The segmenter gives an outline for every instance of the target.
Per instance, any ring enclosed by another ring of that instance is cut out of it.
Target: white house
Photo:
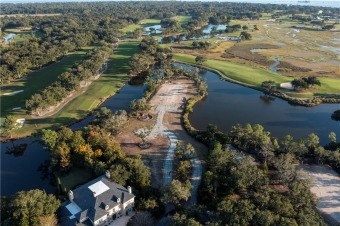
[[[75,189],[68,192],[68,201],[62,204],[60,208],[60,224],[65,226],[72,225],[88,225],[101,226],[108,225],[118,218],[124,215],[130,215],[133,213],[134,201],[135,196],[132,194],[132,190],[130,186],[126,188],[114,182],[110,178],[110,173],[106,171],[105,175],[95,179]]]

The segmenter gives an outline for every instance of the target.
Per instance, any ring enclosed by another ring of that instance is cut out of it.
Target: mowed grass
[[[144,28],[146,27],[160,24],[160,21],[162,20],[156,19],[146,19],[142,20],[139,24],[133,24],[126,27],[121,30],[126,33],[127,32],[131,32],[138,28]]]
[[[60,193],[61,192],[65,194],[71,189],[73,189],[77,186],[81,185],[87,182],[93,178],[93,176],[89,169],[72,168],[70,172],[66,174],[63,174],[59,172],[56,172],[55,175],[58,185],[58,189],[60,189]]]
[[[279,84],[281,83],[288,82],[293,80],[293,78],[285,77],[260,68],[256,68],[241,64],[238,64],[224,61],[214,60],[207,60],[203,65],[208,67],[219,71],[228,78],[244,83],[260,87],[263,81],[272,80]],[[321,87],[314,87],[303,92],[309,93],[309,92],[315,95],[326,94],[340,94],[340,79],[336,78],[332,78],[320,77]],[[173,56],[175,60],[191,64],[195,64],[195,56],[184,54],[177,53]],[[296,97],[297,96],[304,97],[297,93]],[[307,94],[306,94],[308,96],[312,96]]]
[[[14,43],[19,44],[24,42],[26,40],[33,36],[38,37],[42,37],[43,35],[44,34],[39,31],[32,31],[31,28],[23,28],[19,29],[7,29],[3,32],[2,37],[4,37],[8,35],[9,33],[13,33],[17,35],[13,37],[12,43]]]
[[[7,114],[12,112],[12,108],[20,107],[23,108],[25,107],[25,101],[31,97],[34,94],[40,91],[57,80],[58,76],[64,72],[69,70],[76,63],[81,61],[85,56],[89,48],[87,48],[84,50],[71,53],[64,57],[58,62],[54,63],[39,70],[37,70],[29,74],[26,79],[20,81],[14,82],[11,84],[2,88],[1,91],[1,115],[6,116]],[[20,90],[24,90],[23,92],[13,95],[9,96],[5,96],[2,94],[8,93]]]
[[[102,98],[107,98],[115,94],[126,82],[129,78],[127,74],[129,70],[128,61],[131,56],[138,51],[138,47],[139,41],[134,40],[127,42],[123,42],[119,44],[119,48],[114,51],[114,53],[109,61],[107,70],[101,75],[99,79],[95,81],[88,87],[87,91],[71,101],[56,114],[50,117],[42,119],[30,119],[26,120],[25,125],[22,129],[17,130],[17,134],[20,136],[27,136],[40,129],[47,128],[58,128],[62,125],[69,125],[83,118],[92,110],[100,104]]]
[[[178,23],[180,23],[182,27],[187,25],[190,20],[192,17],[190,16],[176,16],[171,18],[180,22]]]
[[[246,65],[233,63],[224,61],[214,60],[207,60],[203,65],[216,70],[217,70],[223,73],[226,77],[251,85],[257,86],[261,86],[261,82],[268,80],[272,80],[277,83],[281,83],[289,81],[290,79],[284,77],[264,69],[251,67]],[[186,54],[176,54],[174,55],[174,59],[183,62],[194,64],[195,62],[195,56],[190,55]]]

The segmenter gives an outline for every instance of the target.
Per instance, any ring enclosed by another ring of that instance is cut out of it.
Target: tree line
[[[202,183],[199,192],[199,204],[193,208],[178,208],[175,215],[171,219],[171,225],[284,225],[325,225],[322,219],[315,211],[316,199],[309,189],[310,183],[306,180],[301,178],[296,169],[296,164],[305,161],[331,164],[334,169],[339,170],[340,164],[340,143],[336,139],[336,134],[332,132],[329,135],[330,143],[324,147],[320,146],[318,136],[312,133],[305,139],[294,140],[289,134],[280,140],[271,137],[269,132],[264,130],[263,126],[257,124],[253,125],[247,124],[243,126],[237,124],[227,133],[219,131],[215,125],[209,125],[206,131],[197,132],[195,137],[208,145],[210,149],[207,161],[207,170],[204,174]]]
[[[36,112],[39,114],[39,112],[46,109],[51,106],[58,104],[72,92],[77,90],[80,88],[81,82],[87,83],[94,77],[104,69],[104,65],[107,60],[112,53],[113,47],[109,45],[105,44],[103,46],[95,48],[88,53],[87,57],[83,61],[79,63],[74,65],[70,71],[65,72],[61,74],[55,82],[45,88],[41,91],[37,93],[32,95],[30,99],[26,100],[25,106],[27,110],[31,113]]]

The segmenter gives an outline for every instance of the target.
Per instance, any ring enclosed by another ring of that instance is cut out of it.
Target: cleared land
[[[64,57],[58,62],[52,64],[41,69],[34,71],[23,78],[1,88],[1,113],[2,117],[6,116],[7,114],[12,113],[12,109],[18,107],[25,108],[25,101],[33,95],[46,87],[56,81],[59,75],[68,70],[76,63],[81,61],[85,56],[90,47],[83,50],[71,53]],[[22,90],[24,91],[13,95],[4,96],[5,92],[6,93],[16,92]],[[21,115],[23,112],[20,112]]]
[[[150,166],[152,173],[152,182],[154,186],[160,186],[172,179],[172,161],[173,157],[171,154],[175,145],[176,140],[182,141],[185,143],[192,143],[196,150],[199,159],[204,159],[207,155],[207,148],[188,135],[182,126],[181,119],[182,107],[184,98],[189,98],[195,95],[197,91],[192,81],[185,79],[180,79],[172,82],[163,84],[155,95],[150,101],[152,108],[150,112],[154,119],[147,121],[142,121],[135,119],[131,119],[128,127],[115,138],[120,143],[123,150],[129,155],[142,155],[143,158],[146,164]],[[152,144],[149,149],[141,149],[137,146],[142,140],[134,135],[133,131],[145,126],[153,130],[147,142]]]
[[[90,85],[85,93],[74,99],[56,114],[51,117],[43,119],[33,119],[29,116],[23,113],[18,117],[22,118],[26,118],[25,126],[23,128],[16,131],[16,135],[21,136],[26,136],[42,128],[57,128],[63,125],[71,124],[84,117],[93,109],[97,107],[101,102],[102,99],[105,99],[115,94],[125,83],[129,79],[127,74],[129,70],[128,63],[130,56],[134,54],[138,50],[137,46],[140,42],[136,41],[130,41],[128,42],[123,42],[119,44],[119,48],[114,51],[114,53],[108,62],[108,69],[101,75],[99,79],[95,81]]]
[[[324,166],[320,165],[304,165],[299,167],[301,173],[303,177],[312,180],[311,190],[315,195],[318,199],[318,203],[317,208],[320,212],[331,225],[340,225],[340,178],[338,174],[329,167]]]

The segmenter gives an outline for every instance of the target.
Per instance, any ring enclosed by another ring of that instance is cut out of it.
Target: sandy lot
[[[205,146],[198,142],[188,135],[182,126],[181,121],[181,115],[183,111],[183,105],[186,99],[190,98],[196,94],[196,89],[192,81],[185,79],[179,79],[181,80],[176,80],[170,83],[163,84],[155,96],[151,99],[150,103],[152,106],[151,112],[158,115],[155,126],[150,136],[151,138],[155,136],[155,134],[162,134],[168,137],[170,143],[163,167],[163,184],[167,184],[171,182],[172,178],[173,166],[174,151],[177,141],[181,141],[185,144],[190,143],[196,148],[197,156],[191,160],[193,166],[192,183],[193,186],[192,191],[192,195],[189,201],[191,203],[196,203],[197,199],[197,190],[201,180],[202,168],[202,160],[207,154],[207,149]]]
[[[161,85],[157,93],[150,101],[152,108],[150,112],[153,117],[150,121],[140,121],[136,119],[131,119],[129,127],[115,138],[121,145],[122,149],[129,155],[135,155],[140,154],[147,165],[151,168],[152,174],[152,182],[153,186],[161,186],[170,183],[172,179],[174,151],[177,141],[182,141],[185,145],[190,142],[195,148],[198,156],[192,160],[194,166],[192,182],[194,186],[192,190],[193,195],[189,201],[194,204],[197,199],[197,189],[201,179],[202,169],[202,160],[207,154],[207,148],[188,135],[182,126],[181,121],[181,115],[183,111],[183,105],[185,100],[195,95],[197,91],[192,81],[185,78],[181,78]],[[151,143],[151,148],[141,150],[138,146],[141,140],[133,134],[133,131],[144,126],[152,128],[152,132],[148,138],[148,142]]]
[[[304,178],[309,178],[313,181],[311,187],[311,191],[315,194],[318,199],[318,203],[317,208],[320,212],[331,225],[340,225],[340,178],[338,174],[333,170],[329,167],[320,165],[304,165],[299,167],[299,169],[302,173]]]

